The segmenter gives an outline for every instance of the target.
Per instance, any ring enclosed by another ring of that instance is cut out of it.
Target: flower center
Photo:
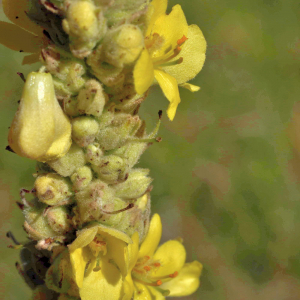
[[[148,286],[158,287],[163,284],[163,282],[171,279],[176,277],[179,273],[177,271],[172,274],[169,274],[165,276],[160,276],[156,277],[155,274],[162,265],[159,261],[154,260],[148,256],[144,256],[138,260],[135,266],[132,271],[132,279],[137,282],[141,283]],[[166,291],[160,289],[160,290],[164,295]]]
[[[181,38],[177,40],[177,44],[175,47],[171,45],[167,47],[163,55],[161,55],[157,57],[153,57],[154,52],[159,50],[163,47],[165,43],[164,38],[157,33],[155,33],[145,38],[145,44],[146,48],[149,52],[152,57],[152,59],[154,66],[167,66],[174,65],[182,63],[183,59],[183,57],[179,57],[178,59],[174,60],[173,59],[179,55],[181,51],[181,47],[185,42],[188,38],[187,37],[183,35],[182,38]]]
[[[89,245],[90,248],[92,252],[95,257],[98,257],[100,252],[103,252],[103,255],[106,255],[107,251],[106,242],[100,234],[97,234],[94,238],[92,242]]]

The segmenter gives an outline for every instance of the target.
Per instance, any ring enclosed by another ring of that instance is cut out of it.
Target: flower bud
[[[113,120],[111,121],[110,125],[100,130],[96,138],[100,145],[102,149],[107,150],[111,150],[123,146],[130,137],[133,137],[141,125],[142,123],[138,116],[133,116],[129,114],[116,113]]]
[[[107,155],[109,156],[105,156],[101,157],[98,165],[92,165],[92,169],[96,172],[99,178],[109,184],[113,184],[124,180],[126,176],[127,172],[127,167],[125,162],[121,157],[114,155]]]
[[[35,184],[36,194],[40,201],[48,205],[59,205],[66,204],[70,202],[70,198],[72,195],[71,187],[68,181],[64,178],[57,174],[53,173],[50,173],[45,175],[40,176],[36,179]]]
[[[88,81],[87,81],[85,85],[85,88],[80,91],[77,100],[78,100],[78,104],[77,108],[80,113],[83,114],[93,115],[97,117],[99,117],[102,113],[104,106],[106,102],[106,98],[108,97],[104,92],[101,85],[98,81],[92,79]]]
[[[62,157],[58,159],[48,162],[48,163],[52,169],[62,176],[65,177],[69,176],[73,174],[77,168],[80,168],[84,166],[86,162],[85,161],[85,155],[83,150],[75,144],[73,143],[69,151]]]
[[[65,113],[69,116],[74,117],[79,115],[79,112],[77,107],[78,103],[76,97],[72,97],[66,96],[67,97],[63,97],[63,109]]]
[[[49,289],[44,285],[38,285],[32,292],[32,300],[49,300],[56,299],[57,297],[57,293]],[[68,297],[67,299],[69,299]]]
[[[10,146],[18,155],[44,162],[63,156],[69,150],[71,143],[71,125],[69,119],[63,112],[55,96],[52,78],[50,74],[33,72],[28,75],[24,88],[20,104],[10,128],[8,139]]]
[[[96,8],[92,1],[86,1],[76,1],[70,2],[67,12],[67,17],[62,22],[63,28],[70,38],[70,47],[72,52],[74,56],[81,59],[89,55],[91,51],[94,47],[99,39],[100,40],[106,29],[105,20],[100,12]]]
[[[76,118],[72,119],[72,135],[73,139],[80,147],[84,147],[87,146],[93,142],[99,130],[99,125],[97,121],[94,118],[86,116],[81,116]]]
[[[93,144],[91,144],[86,147],[86,158],[87,162],[91,163],[93,165],[99,165],[101,161],[101,157],[103,156],[103,152],[100,147],[99,144],[95,143]]]
[[[149,186],[152,181],[152,179],[146,176],[150,173],[148,169],[134,169],[130,171],[130,172],[127,180],[123,182],[113,186],[113,188],[116,194],[116,196],[125,199],[134,199],[142,196],[146,192],[149,187]]]
[[[41,203],[35,203],[34,207],[30,207],[23,210],[25,217],[24,229],[25,229],[27,233],[30,238],[36,240],[40,240],[45,239],[50,237],[52,238],[59,235],[51,228],[51,227],[48,222],[46,217],[44,215],[44,210],[45,210],[47,206]]]
[[[45,281],[46,285],[49,289],[53,290],[58,293],[62,293],[67,294],[74,297],[80,298],[79,293],[78,287],[74,279],[74,276],[72,270],[72,265],[71,265],[69,252],[67,249],[61,253],[57,256],[47,272]]]
[[[58,206],[56,207],[52,207],[48,209],[47,210],[46,214],[48,223],[51,228],[59,235],[64,235],[69,232],[70,232],[72,228],[70,220],[71,218],[70,213],[66,207],[64,206]]]
[[[118,68],[122,68],[126,65],[132,64],[138,57],[140,53],[144,46],[144,37],[141,31],[138,26],[130,24],[125,24],[116,28],[107,33],[103,42],[103,48],[102,48],[104,59],[106,62]]]
[[[91,181],[93,177],[92,171],[91,171],[90,167],[86,166],[84,166],[82,167],[77,169],[71,176],[71,180],[73,184],[73,187],[75,191],[81,190],[87,187]]]

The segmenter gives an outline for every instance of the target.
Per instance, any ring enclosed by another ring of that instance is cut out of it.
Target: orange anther
[[[183,36],[181,39],[177,40],[177,43],[178,45],[182,45],[188,38],[184,35]]]
[[[149,260],[151,258],[149,256],[145,256],[144,255],[145,259]]]
[[[176,270],[174,273],[169,275],[170,278],[174,278],[178,276],[178,272]]]
[[[151,267],[149,266],[144,266],[144,268],[146,271],[150,271],[151,269]]]
[[[155,267],[160,267],[161,265],[161,264],[157,262],[155,263],[154,264]]]
[[[157,280],[156,283],[157,287],[158,286],[162,285],[162,281],[161,280]]]

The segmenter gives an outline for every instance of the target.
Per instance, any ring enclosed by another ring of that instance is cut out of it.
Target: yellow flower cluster
[[[131,239],[123,233],[117,230],[100,225],[93,225],[78,232],[77,238],[69,247],[72,268],[75,280],[79,288],[80,296],[82,300],[90,300],[94,299],[101,300],[143,300],[163,300],[167,296],[179,297],[189,295],[195,292],[199,286],[199,279],[202,269],[202,265],[197,261],[190,263],[185,263],[186,257],[185,249],[181,242],[177,240],[171,240],[158,247],[161,238],[162,230],[162,225],[159,215],[155,214],[152,218],[147,236],[139,247],[139,235],[135,232]]]

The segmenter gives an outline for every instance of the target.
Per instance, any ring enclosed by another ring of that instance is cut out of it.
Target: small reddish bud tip
[[[21,210],[25,209],[24,208],[24,204],[23,204],[20,202],[16,201],[16,203]]]
[[[6,146],[5,150],[9,151],[13,153],[15,153],[9,145],[7,146]]]
[[[161,142],[162,140],[162,138],[161,137],[157,137],[156,140],[157,142]]]
[[[144,268],[146,271],[150,271],[151,269],[151,267],[149,266],[144,266]]]
[[[162,116],[162,110],[159,110],[158,114],[159,116],[159,120],[161,120]]]
[[[157,280],[156,285],[157,283],[157,287],[158,286],[162,285],[162,281],[161,280]]]
[[[176,270],[174,273],[169,275],[170,278],[174,278],[178,276],[178,272]]]
[[[23,73],[19,72],[17,72],[17,76],[18,74],[20,78],[25,82],[26,82],[26,80]]]

